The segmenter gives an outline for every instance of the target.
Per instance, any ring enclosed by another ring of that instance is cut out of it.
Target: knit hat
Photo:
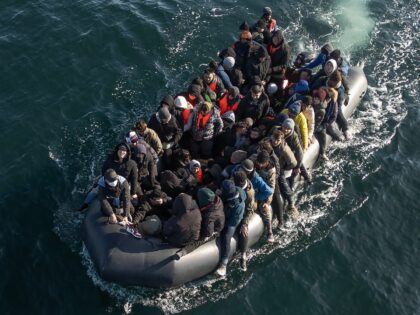
[[[191,84],[188,89],[188,93],[197,97],[199,97],[201,94],[201,88],[200,86],[195,84]]]
[[[254,165],[253,161],[249,159],[244,159],[246,160],[242,161],[241,166],[242,169],[249,173],[253,171],[254,169]]]
[[[289,114],[293,115],[294,116],[298,115],[299,114],[301,110],[301,106],[300,101],[297,101],[293,103],[289,106]]]
[[[221,117],[223,119],[228,120],[234,123],[235,123],[235,115],[233,111],[228,111],[224,113]]]
[[[237,150],[233,152],[230,158],[230,162],[233,164],[238,164],[240,163],[247,158],[247,152],[242,150]]]
[[[164,120],[162,119],[166,119],[166,120],[170,118],[171,116],[170,112],[169,111],[166,107],[161,107],[163,108],[160,108],[158,113],[159,119]]]
[[[210,204],[214,201],[215,197],[215,193],[211,190],[208,188],[200,188],[198,191],[197,195],[199,206],[202,207],[206,206]]]
[[[293,120],[289,118],[288,118],[282,123],[282,127],[288,129],[294,130],[294,128],[295,124]]]
[[[107,169],[104,174],[104,178],[107,184],[113,187],[114,187],[118,184],[117,183],[118,176],[114,169]]]
[[[253,119],[249,117],[248,117],[244,119],[245,125],[246,123],[246,128],[248,129],[252,127],[254,123]]]
[[[278,90],[278,86],[274,83],[269,83],[267,87],[267,92],[272,95],[273,94],[277,92]]]
[[[297,84],[293,87],[295,93],[298,93],[305,92],[309,91],[309,85],[307,81],[305,80],[299,80]]]
[[[258,28],[265,28],[265,24],[264,20],[261,19],[257,21],[256,26]]]
[[[235,64],[235,59],[232,57],[226,57],[225,59],[224,57],[223,63],[223,67],[227,70],[229,70],[233,68]]]
[[[326,43],[325,45],[321,47],[321,52],[325,54],[329,54],[328,55],[333,51],[333,47],[330,43]]]
[[[233,174],[233,178],[236,186],[240,187],[244,187],[247,181],[247,176],[245,172],[241,171],[238,171]]]
[[[263,10],[263,15],[271,15],[272,13],[272,9],[269,7],[264,7]]]
[[[235,199],[239,197],[239,194],[235,185],[233,181],[231,180],[224,180],[222,183],[222,197],[226,200],[231,200]]]
[[[183,109],[187,109],[188,107],[187,101],[186,100],[184,96],[177,96],[175,99],[175,107],[178,108]]]
[[[245,21],[240,25],[239,29],[242,31],[249,31],[250,28],[247,22]]]
[[[329,76],[337,69],[337,64],[336,60],[333,59],[329,59],[325,64],[324,66],[324,70],[328,77]]]
[[[166,105],[170,108],[173,108],[174,104],[174,100],[172,96],[171,95],[167,95],[161,100],[160,104],[161,106]]]
[[[262,151],[258,153],[257,158],[257,162],[261,164],[264,164],[269,161],[270,157],[267,151],[266,150],[262,150]]]
[[[139,138],[136,132],[135,131],[131,131],[127,133],[125,138],[128,145],[129,144],[130,144],[138,142]]]

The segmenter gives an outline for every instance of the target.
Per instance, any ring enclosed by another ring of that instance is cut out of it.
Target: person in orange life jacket
[[[206,69],[203,74],[203,80],[205,88],[207,93],[209,92],[208,90],[212,91],[212,92],[216,93],[216,99],[220,99],[220,98],[223,94],[225,92],[225,88],[223,83],[221,79],[215,74],[214,69]]]
[[[271,33],[272,33],[278,29],[277,23],[275,19],[272,18],[272,9],[269,7],[264,7],[263,10],[263,14],[261,18],[262,19],[266,22],[266,29]]]
[[[192,105],[188,103],[184,96],[177,96],[175,99],[175,109],[173,114],[175,117],[181,129],[183,129],[185,124],[187,124],[188,120],[190,114],[193,109]]]
[[[249,80],[254,76],[257,75],[261,78],[263,86],[270,81],[271,76],[270,72],[271,66],[271,59],[266,50],[263,46],[253,45],[257,47],[254,53],[250,57],[247,61],[245,75],[246,79]]]
[[[198,104],[202,103],[204,100],[201,94],[202,92],[202,87],[199,85],[195,84],[191,84],[186,92],[182,92],[176,95],[179,96],[183,96],[191,106],[195,107]]]
[[[220,113],[222,115],[228,111],[233,111],[234,113],[237,109],[239,105],[239,103],[243,97],[241,96],[238,88],[234,86],[231,86],[223,95],[218,102]]]
[[[191,154],[193,158],[209,159],[212,155],[212,153],[214,138],[222,132],[223,128],[223,123],[218,109],[213,107],[210,102],[204,102],[190,115],[188,123],[184,127],[184,131],[191,130],[192,139],[191,146]]]
[[[265,93],[260,85],[254,85],[245,97],[241,101],[235,114],[237,119],[243,119],[248,117],[252,118],[256,122],[266,116],[270,105],[268,96]]]
[[[284,108],[287,108],[292,104],[297,101],[301,101],[304,97],[306,95],[309,93],[309,86],[308,82],[304,80],[300,80],[297,84],[293,85],[293,87],[289,90],[289,94],[292,94],[289,98],[284,105]]]
[[[215,72],[217,76],[221,79],[224,86],[227,89],[231,88],[233,85],[230,79],[230,77],[229,72],[233,69],[235,64],[235,60],[234,57],[227,57],[223,59],[223,60],[217,67]]]
[[[114,224],[118,223],[116,214],[120,214],[123,216],[122,220],[125,224],[129,222],[130,211],[132,207],[130,200],[130,189],[127,180],[123,177],[119,175],[112,169],[107,169],[102,177],[98,181],[98,199],[100,203],[103,214],[108,217],[109,223]],[[120,212],[121,202],[123,207],[121,214]]]

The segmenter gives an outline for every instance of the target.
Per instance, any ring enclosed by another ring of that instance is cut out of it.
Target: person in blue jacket
[[[303,68],[307,69],[311,69],[316,68],[316,67],[321,65],[323,67],[328,59],[329,56],[333,50],[332,44],[328,43],[321,47],[321,51],[315,59],[308,64],[304,65]]]
[[[219,266],[215,273],[221,276],[226,276],[226,270],[229,257],[230,247],[231,240],[235,232],[237,227],[242,220],[244,213],[245,207],[246,195],[245,191],[241,188],[237,187],[232,180],[224,180],[222,183],[222,191],[221,198],[224,202],[225,220],[225,227],[222,233],[221,238],[221,261]]]

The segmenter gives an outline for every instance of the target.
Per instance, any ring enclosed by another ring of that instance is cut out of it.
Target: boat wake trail
[[[129,313],[136,304],[158,307],[168,315],[197,307],[209,301],[224,299],[242,288],[277,256],[289,257],[298,253],[327,236],[345,216],[357,211],[369,200],[369,196],[361,194],[354,187],[366,181],[370,175],[380,170],[375,162],[374,154],[390,143],[399,125],[407,113],[406,101],[418,99],[419,80],[411,69],[416,68],[416,35],[412,29],[412,23],[419,20],[418,12],[395,1],[390,6],[377,8],[372,12],[370,5],[361,0],[348,4],[339,2],[334,5],[324,3],[309,13],[307,8],[314,5],[309,2],[295,4],[293,16],[286,16],[291,21],[286,29],[287,39],[300,38],[290,43],[294,54],[303,50],[316,50],[329,40],[352,58],[352,63],[363,62],[370,86],[356,113],[349,121],[354,138],[348,142],[334,143],[329,147],[329,161],[317,166],[313,171],[315,183],[297,192],[301,217],[297,223],[287,222],[276,236],[274,244],[266,244],[251,250],[248,272],[240,272],[237,258],[230,266],[228,275],[224,280],[211,275],[202,280],[172,289],[127,288],[105,282],[97,274],[85,248],[80,251],[79,229],[83,216],[74,217],[74,202],[80,200],[86,192],[73,188],[71,199],[66,201],[55,214],[55,231],[63,241],[80,254],[89,276],[98,287],[107,292],[117,300],[116,308]],[[141,109],[133,107],[115,122],[115,115],[107,116],[103,113],[95,113],[86,125],[73,130],[65,130],[63,140],[50,150],[50,158],[54,160],[63,172],[65,184],[74,187],[88,187],[96,175],[95,171],[103,160],[116,133],[104,134],[104,130],[111,126],[121,131],[127,129],[127,121],[131,121],[156,105],[147,104]],[[166,60],[156,61],[155,67],[164,77],[167,92],[173,93],[182,90],[192,78],[200,72],[196,65],[207,61],[209,56],[213,57],[215,48],[211,46],[212,38],[206,38],[205,44],[199,37],[210,32],[209,21],[223,19],[222,11],[203,8],[196,10],[177,3],[178,11],[172,19],[172,28],[180,28],[181,38],[169,36],[169,30],[163,30],[169,41],[168,56]],[[129,70],[115,88],[115,97],[130,104],[135,103],[143,89],[129,83],[133,78],[141,80]],[[318,17],[324,25],[315,35],[307,26],[309,22],[316,23]],[[187,26],[182,17],[186,14],[195,22]],[[191,60],[191,48],[197,52]],[[232,18],[241,21],[242,15]]]

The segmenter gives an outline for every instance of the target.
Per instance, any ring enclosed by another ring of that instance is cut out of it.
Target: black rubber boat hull
[[[214,271],[217,267],[220,256],[219,247],[215,240],[209,242],[201,246],[194,251],[182,257],[178,260],[174,259],[174,255],[178,252],[179,248],[174,248],[156,238],[137,239],[127,233],[122,226],[114,224],[107,224],[107,218],[102,215],[99,203],[96,199],[88,209],[83,226],[83,240],[98,273],[104,280],[124,285],[136,285],[150,287],[174,287],[200,278]],[[361,67],[352,67],[349,71],[350,101],[343,109],[344,116],[348,118],[354,111],[366,92],[367,82],[365,75]],[[249,225],[249,245],[254,246],[262,236],[264,229],[263,223],[259,215],[255,214]],[[304,164],[309,168],[314,165],[318,157],[319,145],[315,141],[304,155]],[[232,239],[230,259],[236,251],[236,239]]]

